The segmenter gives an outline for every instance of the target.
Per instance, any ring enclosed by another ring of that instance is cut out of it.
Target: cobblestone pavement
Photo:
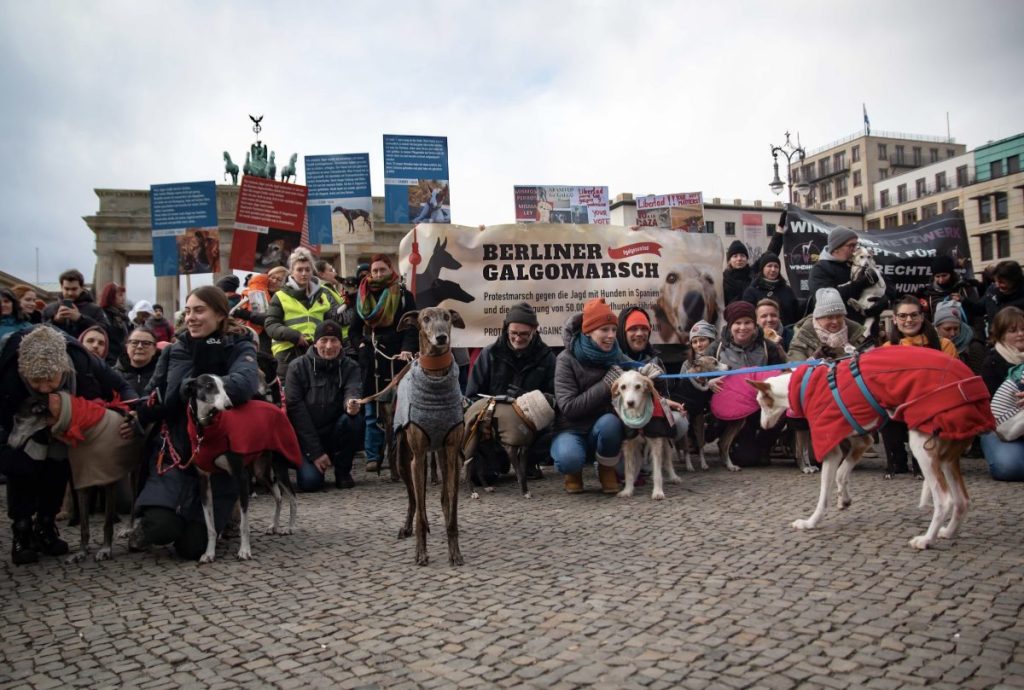
[[[416,567],[412,540],[395,540],[405,504],[403,487],[357,474],[357,489],[301,496],[299,532],[289,537],[254,535],[255,561],[236,562],[237,539],[221,545],[216,563],[203,567],[175,560],[162,551],[131,555],[119,541],[114,561],[71,566],[55,559],[14,569],[9,563],[10,532],[2,530],[0,683],[7,687],[442,687],[549,687],[892,688],[920,686],[947,688],[1024,687],[1024,528],[1022,485],[991,482],[981,460],[964,460],[973,504],[959,538],[920,553],[906,544],[929,520],[916,506],[920,484],[909,477],[883,481],[880,460],[872,459],[853,474],[854,505],[842,513],[832,510],[819,530],[802,534],[788,524],[810,513],[818,492],[818,475],[801,476],[791,463],[730,474],[715,462],[710,472],[686,475],[662,503],[649,500],[649,484],[632,500],[600,495],[594,476],[586,476],[587,494],[566,496],[554,471],[532,485],[533,500],[522,499],[510,482],[476,502],[463,495],[459,511],[464,568],[448,567],[436,488],[431,489],[430,565]],[[268,522],[273,501],[262,496],[254,506],[256,529]]]

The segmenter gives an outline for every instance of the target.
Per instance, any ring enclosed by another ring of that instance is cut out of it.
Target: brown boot
[[[564,476],[564,486],[567,493],[572,494],[579,494],[583,492],[583,483],[582,470],[581,472],[566,474]]]
[[[615,467],[598,464],[598,473],[603,493],[608,494],[616,494],[620,491],[620,487]]]

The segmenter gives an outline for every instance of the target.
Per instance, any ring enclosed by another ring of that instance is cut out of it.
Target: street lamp
[[[781,153],[786,159],[787,181],[789,192],[789,201],[793,202],[793,187],[791,171],[792,157],[797,156],[800,163],[804,161],[806,154],[805,150],[799,145],[794,146],[790,140],[790,132],[785,132],[786,140],[782,147],[771,145],[771,152],[773,157],[774,177],[769,186],[773,193],[779,195],[785,186],[779,175],[778,153]],[[804,182],[799,182],[796,186],[796,193],[806,195],[809,190],[809,185]]]

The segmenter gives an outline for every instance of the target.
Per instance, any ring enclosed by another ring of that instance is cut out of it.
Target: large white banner
[[[549,345],[562,345],[562,327],[567,318],[580,311],[588,299],[603,296],[615,312],[634,304],[642,307],[655,318],[654,343],[685,342],[691,324],[700,319],[718,322],[722,300],[720,280],[725,256],[720,239],[714,235],[685,233],[655,228],[632,230],[627,227],[559,224],[501,225],[479,228],[436,224],[420,224],[402,240],[400,247],[400,269],[409,288],[414,290],[418,307],[441,306],[458,310],[468,328],[452,333],[457,346],[480,347],[491,344],[500,333],[506,311],[517,302],[529,302],[537,311],[542,336]]]

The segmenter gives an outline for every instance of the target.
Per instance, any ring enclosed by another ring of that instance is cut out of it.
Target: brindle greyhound
[[[458,542],[457,507],[464,427],[457,367],[452,358],[450,334],[452,327],[465,328],[462,317],[454,310],[433,307],[405,313],[396,330],[418,327],[420,356],[399,383],[395,423],[398,469],[407,489],[409,502],[405,523],[398,533],[399,539],[413,535],[413,520],[415,516],[416,563],[423,566],[428,563],[426,535],[429,530],[426,513],[427,454],[431,451],[436,457],[441,469],[441,501],[445,519],[450,565],[462,565],[463,561]]]

